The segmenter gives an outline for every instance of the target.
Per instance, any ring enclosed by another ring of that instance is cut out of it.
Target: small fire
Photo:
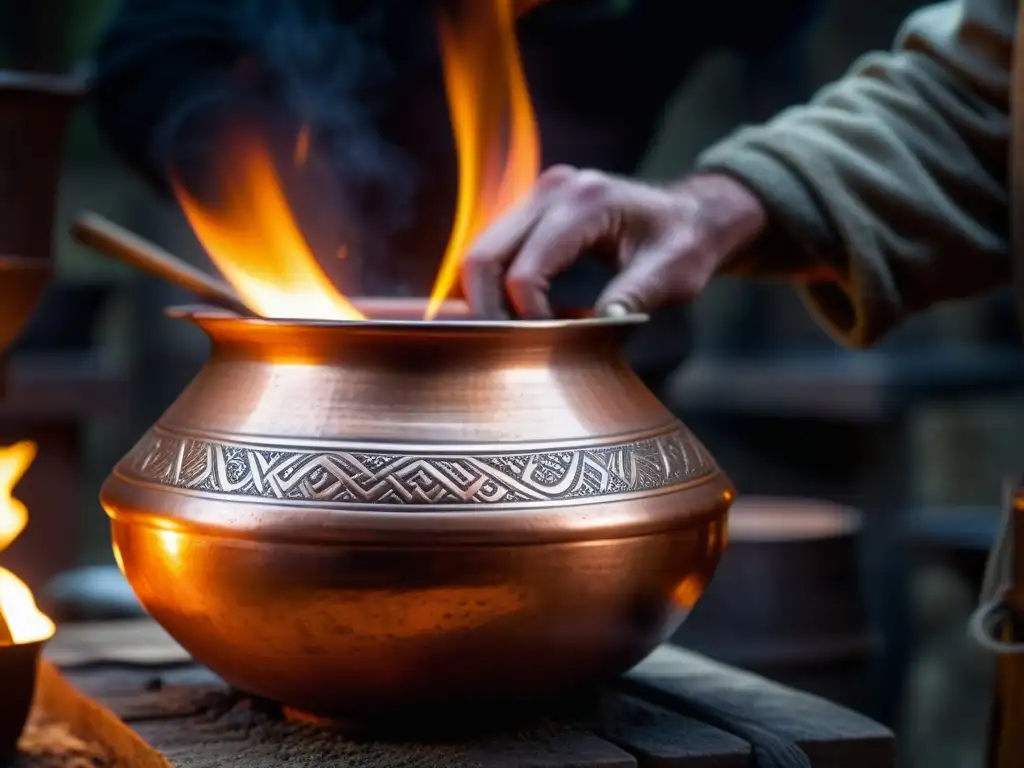
[[[515,26],[517,17],[547,0],[461,0],[441,13],[438,24],[449,110],[457,150],[459,188],[452,231],[424,315],[432,320],[455,289],[463,254],[482,230],[527,193],[539,174],[541,143],[520,55]],[[293,217],[269,152],[258,139],[242,137],[222,154],[225,198],[216,208],[199,203],[176,178],[173,187],[184,212],[210,258],[247,304],[264,317],[291,319],[353,320],[366,319],[326,276]],[[293,165],[302,169],[310,158],[310,128],[306,124],[299,130],[292,153]],[[344,244],[337,251],[340,257],[347,252]]]
[[[53,622],[38,609],[30,589],[11,572],[0,567],[0,644],[22,644],[42,641],[52,636],[55,630]],[[13,490],[34,460],[38,448],[33,441],[23,441],[0,449],[0,552],[10,545],[22,531],[28,522],[28,512],[24,504],[13,496]]]
[[[214,209],[206,207],[190,195],[177,178],[173,182],[176,194],[187,218],[213,262],[249,307],[265,317],[288,319],[354,320],[364,319],[361,313],[337,290],[312,253],[291,212],[269,153],[259,140],[252,136],[239,136],[230,149],[225,149],[225,158],[232,170],[223,180],[224,204]]]

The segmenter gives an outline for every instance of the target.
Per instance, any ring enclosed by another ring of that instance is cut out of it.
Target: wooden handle
[[[120,226],[95,213],[83,213],[72,223],[71,232],[75,240],[113,258],[153,276],[184,288],[198,297],[247,316],[254,314],[226,282],[192,265]]]

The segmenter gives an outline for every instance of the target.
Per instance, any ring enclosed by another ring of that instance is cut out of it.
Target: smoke
[[[264,73],[269,100],[288,129],[277,139],[284,143],[308,140],[306,170],[285,177],[287,192],[315,252],[335,253],[340,244],[357,257],[343,278],[350,288],[366,292],[374,283],[372,265],[390,257],[391,236],[411,224],[419,173],[415,162],[404,149],[388,141],[380,129],[381,118],[392,106],[400,67],[415,66],[416,58],[430,51],[434,39],[430,3],[423,0],[349,0],[343,3],[326,0],[258,0],[240,4],[238,23],[241,37]],[[278,147],[280,157],[291,157],[290,147]],[[298,139],[305,126],[305,138]]]

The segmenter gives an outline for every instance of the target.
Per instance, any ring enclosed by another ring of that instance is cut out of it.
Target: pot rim
[[[499,331],[511,333],[534,330],[548,330],[594,328],[625,328],[646,323],[649,319],[648,314],[635,312],[613,316],[597,316],[583,312],[567,312],[564,316],[547,320],[493,319],[476,318],[470,315],[464,302],[454,301],[444,302],[439,318],[431,320],[422,319],[422,311],[427,305],[426,299],[355,298],[351,302],[369,318],[365,320],[344,320],[340,321],[308,319],[245,317],[225,308],[203,304],[176,305],[166,309],[165,313],[169,318],[190,320],[203,327],[270,328],[279,330],[296,329],[364,329],[374,331],[449,331],[467,333],[478,331]],[[395,317],[372,317],[386,312],[393,313]]]

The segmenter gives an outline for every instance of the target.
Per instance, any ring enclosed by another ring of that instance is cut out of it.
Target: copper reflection
[[[617,675],[645,656],[682,621],[717,564],[732,487],[703,447],[641,384],[620,356],[621,341],[641,317],[541,322],[471,321],[458,305],[448,305],[440,322],[421,322],[423,304],[361,303],[358,309],[376,320],[363,323],[309,323],[243,319],[208,310],[181,312],[212,338],[211,357],[192,384],[116,468],[101,492],[123,569],[146,608],[188,650],[234,685],[308,712],[360,720],[407,710],[539,699]]]

